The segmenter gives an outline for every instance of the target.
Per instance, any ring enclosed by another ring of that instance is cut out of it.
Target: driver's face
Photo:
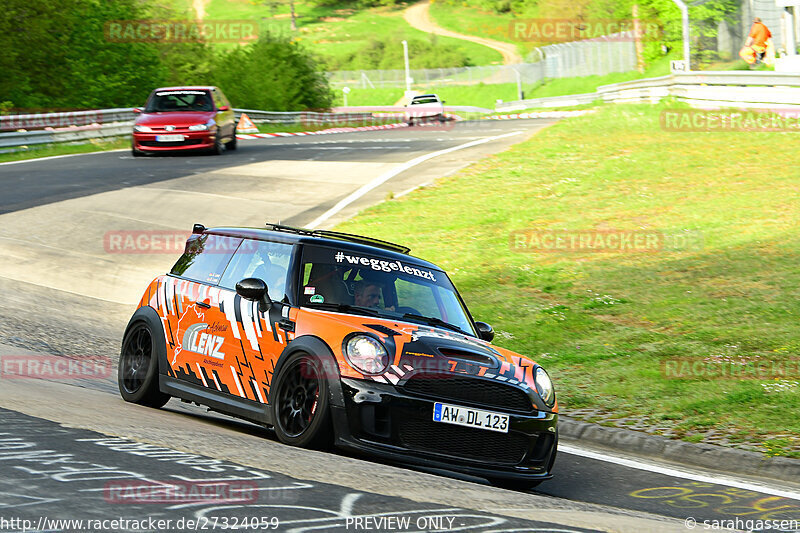
[[[355,304],[364,307],[377,307],[379,303],[380,297],[380,287],[373,285],[371,285],[366,287],[356,300]]]

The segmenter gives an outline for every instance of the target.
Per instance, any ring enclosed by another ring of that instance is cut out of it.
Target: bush
[[[348,55],[341,61],[330,60],[329,69],[336,70],[403,69],[404,63],[403,48],[396,39],[386,38],[373,38],[363,47],[357,51]],[[418,39],[408,40],[410,67],[415,69],[470,66],[473,64],[469,57],[461,48],[441,45],[433,35],[429,41]]]

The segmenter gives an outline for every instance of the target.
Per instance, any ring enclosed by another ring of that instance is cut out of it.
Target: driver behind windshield
[[[381,285],[373,281],[363,280],[356,283],[354,289],[354,305],[361,307],[380,309],[381,291]],[[390,307],[385,307],[384,310],[395,311],[394,305]]]

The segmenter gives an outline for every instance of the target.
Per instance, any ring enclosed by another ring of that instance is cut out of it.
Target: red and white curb
[[[259,133],[251,134],[237,134],[237,139],[249,139],[283,137],[318,135],[367,131],[385,130],[410,127],[406,122],[396,123],[372,126],[331,128],[317,131],[295,132]],[[484,120],[499,120],[545,118],[566,118],[580,116],[596,112],[593,110],[577,110],[575,111],[555,111],[535,112],[516,114],[492,115],[481,118]],[[465,119],[457,115],[446,114],[451,121],[459,121]],[[424,123],[416,125],[422,127],[434,125],[440,126],[440,124],[430,123]]]
[[[520,119],[547,118],[566,118],[580,116],[593,113],[596,111],[592,109],[587,110],[563,111],[553,111],[535,112],[516,114],[512,114],[494,115],[483,117],[486,120],[497,120]]]
[[[405,122],[387,124],[372,126],[332,128],[316,131],[294,132],[261,133],[249,134],[237,134],[237,139],[254,139],[259,138],[282,137],[318,135],[341,133],[347,133],[363,131],[370,131],[394,129],[409,127]],[[456,115],[446,114],[447,118],[453,121],[463,120],[461,116]],[[437,123],[432,122],[428,123],[417,124],[416,126],[423,127],[436,125],[441,126]],[[391,114],[394,116],[403,117],[402,113],[398,114]],[[381,116],[387,116],[387,113]]]

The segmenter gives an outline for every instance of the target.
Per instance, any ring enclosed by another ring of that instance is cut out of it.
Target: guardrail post
[[[681,11],[682,17],[683,50],[684,56],[684,60],[686,63],[688,69],[691,70],[690,55],[690,34],[689,15],[688,8],[682,0],[671,0],[677,5]]]

